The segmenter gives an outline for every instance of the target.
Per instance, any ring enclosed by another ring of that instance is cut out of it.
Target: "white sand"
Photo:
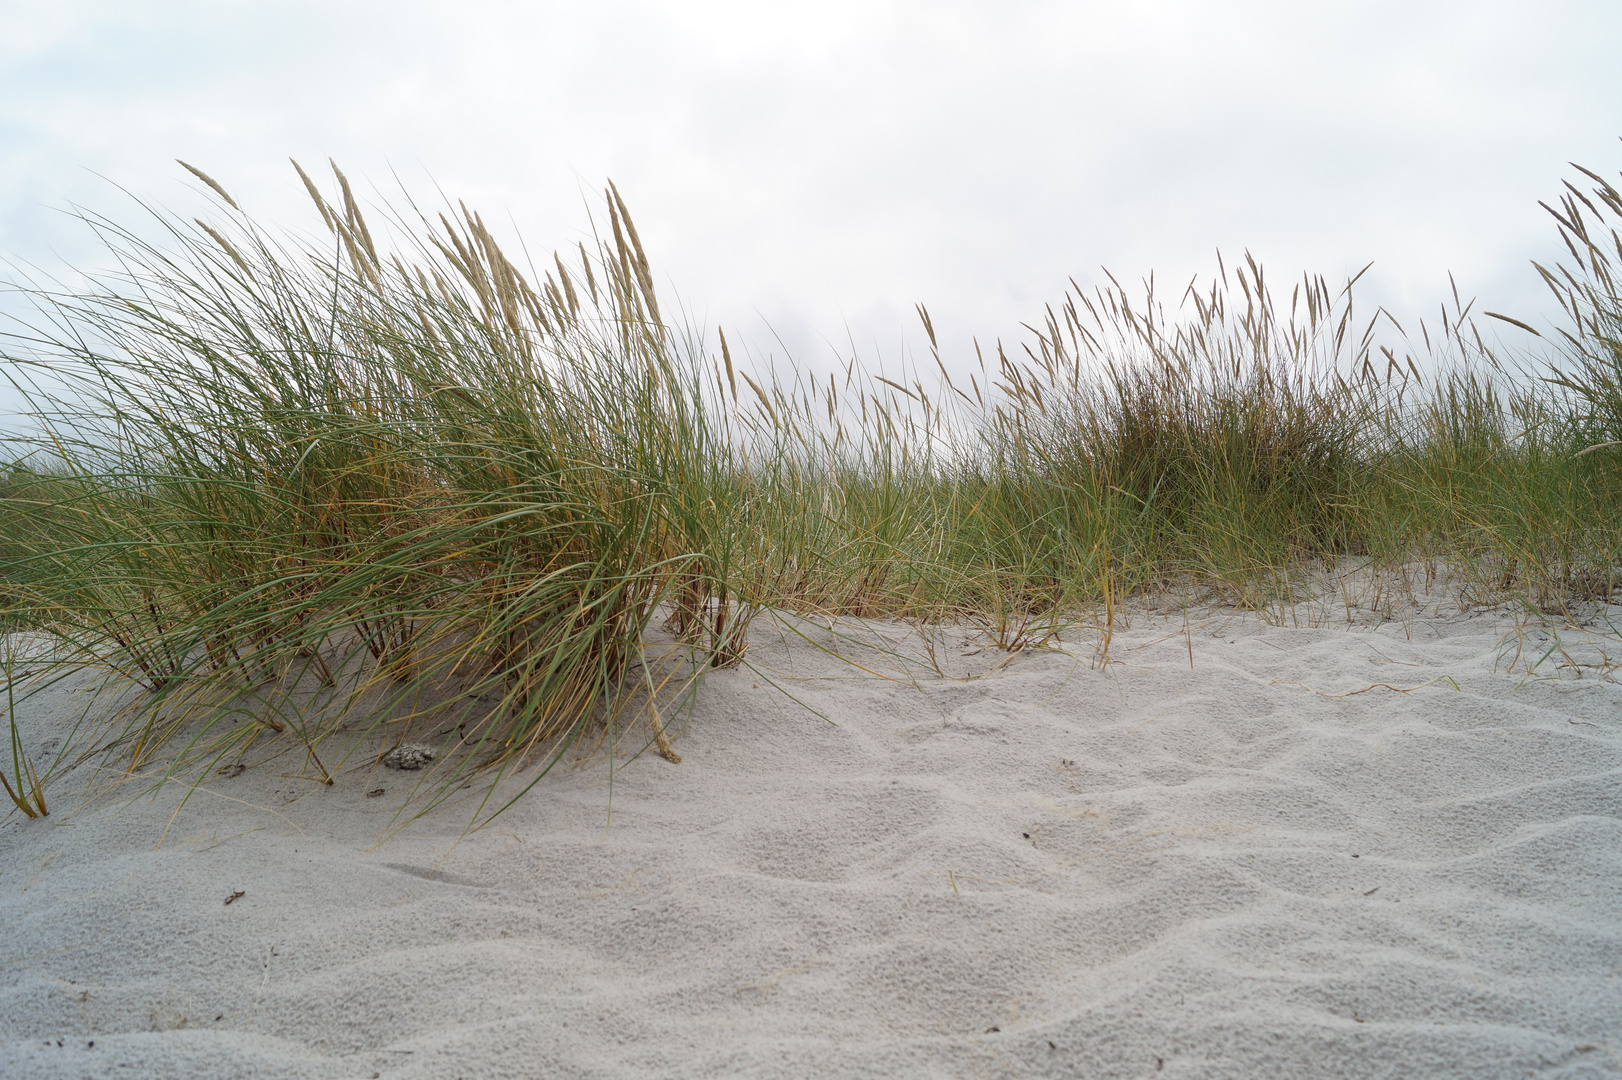
[[[1100,671],[1087,640],[1064,652],[1026,652],[986,678],[881,681],[762,627],[749,660],[837,723],[822,721],[745,668],[712,674],[677,742],[680,766],[645,754],[614,777],[611,826],[604,765],[556,773],[441,863],[467,816],[453,808],[374,848],[410,775],[363,766],[329,788],[291,780],[298,754],[264,762],[193,797],[156,847],[181,795],[72,811],[85,767],[55,782],[50,819],[0,823],[0,1077],[159,1077],[1579,1077],[1622,1076],[1622,689],[1603,676],[1620,643],[1567,627],[1547,660],[1548,629],[1517,636],[1501,613],[1322,629],[1260,627],[1251,615],[1135,617]],[[71,703],[66,685],[23,718],[37,751]],[[939,652],[955,674],[991,668],[1004,654],[971,652],[960,634]],[[895,676],[900,659],[847,647],[847,653]],[[905,655],[918,647],[903,627],[879,626]]]

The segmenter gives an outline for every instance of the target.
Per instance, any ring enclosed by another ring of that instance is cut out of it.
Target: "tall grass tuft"
[[[671,605],[683,633],[718,664],[736,658],[749,613],[727,576],[726,453],[717,454],[702,398],[702,372],[663,323],[639,236],[616,192],[606,193],[610,239],[522,270],[468,209],[391,220],[398,246],[387,247],[335,166],[333,198],[299,171],[327,231],[325,242],[272,237],[239,212],[222,187],[198,172],[230,212],[216,223],[163,221],[174,248],[166,251],[101,218],[91,221],[125,269],[86,293],[35,292],[49,321],[14,365],[47,365],[70,389],[34,397],[44,436],[18,448],[56,460],[51,472],[12,471],[9,588],[15,615],[54,634],[66,659],[100,666],[144,690],[122,742],[127,770],[138,769],[183,729],[189,739],[172,769],[240,754],[266,730],[299,739],[311,776],[330,785],[360,741],[326,746],[365,702],[366,726],[454,727],[461,753],[444,766],[441,797],[481,770],[502,772],[539,750],[557,754],[591,725],[623,722],[625,705],[653,687],[657,664],[644,663],[643,644],[654,612]],[[653,712],[652,741],[679,761]]]
[[[1558,208],[1543,205],[1557,222],[1561,238],[1574,261],[1574,265],[1536,266],[1570,321],[1570,328],[1560,331],[1567,367],[1553,381],[1577,394],[1584,407],[1578,418],[1584,425],[1583,436],[1590,441],[1583,453],[1622,447],[1622,277],[1618,277],[1622,261],[1622,194],[1610,183],[1588,169],[1574,166],[1596,185],[1586,194],[1568,180]]]
[[[1378,462],[1374,433],[1389,399],[1418,373],[1390,358],[1373,359],[1373,320],[1357,323],[1350,283],[1334,292],[1321,277],[1295,282],[1282,315],[1262,268],[1248,257],[1234,272],[1224,270],[1203,289],[1189,285],[1173,318],[1162,305],[1151,278],[1139,299],[1117,283],[1088,295],[1078,287],[1049,316],[1021,365],[1000,356],[1001,387],[1018,407],[998,413],[989,427],[1003,475],[1035,489],[1053,529],[1109,559],[1129,591],[1158,575],[1193,577],[1247,604],[1265,603],[1303,561],[1345,553],[1358,545],[1359,494]]]

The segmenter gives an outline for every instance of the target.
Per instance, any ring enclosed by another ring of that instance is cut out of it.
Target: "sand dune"
[[[1414,615],[1378,626],[1270,627],[1243,613],[1136,614],[1099,664],[1095,637],[1010,657],[959,631],[936,642],[937,673],[907,626],[758,628],[748,667],[713,673],[676,738],[682,765],[647,754],[615,772],[610,800],[605,763],[554,772],[492,826],[457,841],[467,814],[449,808],[374,846],[409,788],[409,775],[366,766],[329,788],[293,780],[297,754],[215,780],[175,815],[181,792],[73,811],[79,772],[56,781],[51,818],[0,823],[0,1071],[5,1077],[1585,1077],[1622,1076],[1622,688],[1606,678],[1622,644],[1589,628],[1518,630],[1503,612]],[[24,726],[37,749],[60,737],[71,685],[30,703]],[[817,647],[835,648],[877,674],[855,669]]]

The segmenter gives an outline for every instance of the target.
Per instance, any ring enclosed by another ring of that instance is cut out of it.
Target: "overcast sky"
[[[1410,316],[1431,312],[1448,292],[1448,273],[1483,306],[1535,321],[1552,312],[1528,260],[1559,258],[1556,233],[1537,201],[1554,201],[1573,160],[1614,177],[1622,166],[1622,5],[1615,1],[1514,3],[1357,0],[1095,2],[602,2],[305,2],[0,0],[0,254],[46,267],[95,261],[82,227],[57,211],[72,201],[128,218],[114,185],[181,212],[196,208],[198,185],[172,162],[181,157],[213,174],[257,217],[308,227],[313,220],[287,161],[336,158],[350,176],[389,190],[392,170],[420,193],[431,179],[491,217],[511,217],[533,247],[572,243],[586,226],[582,201],[612,176],[630,204],[662,285],[699,318],[777,353],[769,325],[806,364],[827,361],[826,339],[892,357],[919,338],[911,305],[925,302],[956,353],[971,335],[1012,337],[1074,278],[1095,285],[1105,265],[1121,277],[1183,281],[1249,249],[1279,278],[1311,270],[1337,279],[1373,260],[1366,299]]]

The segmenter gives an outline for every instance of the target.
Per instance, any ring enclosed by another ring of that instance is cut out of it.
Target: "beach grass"
[[[498,783],[532,761],[549,768],[582,739],[635,740],[677,761],[661,719],[690,699],[705,671],[743,661],[748,626],[763,612],[973,624],[1003,650],[1045,644],[1083,622],[1108,627],[1125,597],[1202,591],[1270,618],[1313,589],[1322,567],[1447,565],[1468,601],[1563,615],[1622,586],[1622,304],[1615,288],[1622,200],[1591,172],[1552,210],[1572,260],[1542,269],[1569,322],[1547,336],[1503,314],[1489,322],[1528,344],[1506,352],[1457,298],[1416,335],[1354,304],[1356,286],[1305,276],[1282,289],[1250,258],[1165,297],[1154,284],[1071,290],[1010,341],[976,345],[973,359],[941,355],[929,311],[918,309],[930,353],[876,371],[849,357],[833,372],[743,360],[724,336],[668,318],[628,208],[610,186],[593,243],[537,261],[511,257],[478,214],[459,204],[429,213],[408,200],[366,213],[336,165],[325,187],[298,169],[321,226],[308,237],[270,231],[241,210],[222,185],[187,165],[217,200],[213,218],[185,223],[154,210],[164,241],[87,214],[120,269],[73,288],[26,284],[39,317],[5,339],[0,365],[29,398],[32,427],[5,434],[0,465],[0,620],[51,640],[55,669],[94,670],[127,694],[100,760],[113,780],[162,761],[161,777],[199,783],[267,738],[296,741],[310,782],[330,784],[413,732],[433,734],[445,747],[423,784],[420,813],[474,784],[480,822],[516,797]],[[37,777],[18,750],[13,772]]]

